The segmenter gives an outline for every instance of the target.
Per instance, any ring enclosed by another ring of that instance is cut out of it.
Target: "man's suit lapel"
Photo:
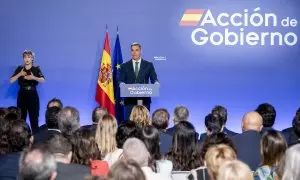
[[[129,71],[131,75],[130,76],[134,79],[135,79],[135,75],[133,67],[132,60],[130,60],[128,64]]]

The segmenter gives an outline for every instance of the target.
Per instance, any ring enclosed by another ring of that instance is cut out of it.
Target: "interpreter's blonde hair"
[[[130,120],[135,121],[136,123],[139,127],[143,127],[151,124],[150,121],[150,113],[149,111],[145,106],[141,105],[137,105],[135,106],[134,106],[131,112],[130,116]]]
[[[232,148],[227,145],[223,144],[221,144],[212,147],[208,149],[207,153],[205,155],[205,162],[208,169],[208,172],[211,180],[216,180],[218,176],[218,173],[220,166],[229,161],[235,160],[237,157],[235,152]]]
[[[225,163],[225,164],[221,166],[218,172],[218,176],[217,180],[252,180],[254,179],[253,174],[250,169],[249,166],[242,162],[237,160],[233,160],[233,161]]]
[[[116,140],[117,126],[117,121],[115,117],[112,115],[108,114],[103,116],[102,120],[98,122],[95,139],[97,143],[98,147],[101,152],[102,157],[104,157],[109,153],[114,152],[117,148]]]

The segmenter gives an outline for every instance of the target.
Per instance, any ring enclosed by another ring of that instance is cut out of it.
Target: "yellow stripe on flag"
[[[200,21],[200,20],[202,16],[202,14],[184,14],[181,20],[182,21]]]
[[[100,87],[107,95],[112,103],[115,104],[114,94],[113,83],[113,76],[112,78],[113,72],[111,60],[111,56],[104,50],[103,52],[101,65],[101,69],[99,73],[98,84]],[[103,78],[103,82],[101,82],[101,77],[100,73],[101,73]]]

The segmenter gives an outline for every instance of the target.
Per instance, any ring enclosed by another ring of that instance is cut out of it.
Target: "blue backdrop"
[[[0,73],[0,106],[15,105],[18,88],[17,84],[10,85],[8,80],[16,67],[22,63],[22,53],[26,48],[34,51],[36,55],[36,64],[40,66],[46,78],[46,83],[38,86],[41,103],[40,124],[44,122],[44,114],[47,101],[54,97],[60,98],[65,105],[75,106],[80,112],[82,124],[90,123],[92,109],[97,105],[94,99],[96,86],[97,72],[102,54],[106,23],[109,29],[111,48],[113,48],[116,35],[116,28],[119,27],[121,45],[124,60],[128,60],[130,56],[130,44],[136,41],[142,44],[143,58],[153,62],[155,66],[161,85],[161,97],[153,99],[152,110],[161,107],[166,107],[171,113],[176,105],[185,105],[190,109],[191,119],[198,131],[204,131],[203,119],[215,104],[221,104],[228,108],[229,115],[228,127],[240,132],[240,123],[243,114],[256,108],[259,103],[268,102],[274,105],[278,113],[276,127],[280,129],[290,126],[292,118],[296,110],[300,105],[300,74],[299,67],[300,41],[292,46],[276,44],[272,47],[268,38],[265,45],[243,45],[227,46],[223,44],[218,46],[209,44],[198,46],[191,39],[191,34],[197,28],[203,28],[211,33],[216,31],[223,33],[225,28],[239,34],[241,27],[230,26],[226,27],[207,25],[199,27],[200,20],[197,26],[179,26],[181,19],[187,9],[203,9],[206,13],[209,8],[215,18],[220,13],[244,13],[244,9],[248,9],[249,16],[254,13],[255,8],[260,7],[259,14],[274,13],[278,19],[278,26],[260,27],[243,27],[245,32],[279,32],[283,35],[291,31],[299,37],[300,33],[299,24],[295,27],[281,27],[280,20],[288,16],[300,21],[300,1],[296,0],[237,0],[191,0],[165,1],[157,0],[147,1],[133,0],[127,1],[105,0],[58,0],[44,1],[32,0],[22,1],[2,0],[0,15],[0,38],[1,60]],[[196,38],[200,38],[200,32]]]

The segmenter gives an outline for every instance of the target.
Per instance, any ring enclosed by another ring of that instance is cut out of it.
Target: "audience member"
[[[71,164],[72,150],[72,145],[69,139],[66,138],[61,135],[54,135],[53,137],[46,142],[46,146],[51,153],[53,153],[54,156],[57,163],[57,175],[56,180],[72,179],[73,180],[81,180],[86,176],[90,174],[90,171],[88,167],[84,165],[76,164]]]
[[[172,145],[172,136],[167,133],[166,130],[168,128],[169,124],[170,115],[166,109],[161,108],[154,111],[152,115],[152,125],[159,131],[160,147],[160,153],[163,154],[170,152]]]
[[[92,115],[92,125],[87,125],[80,127],[82,128],[86,128],[91,129],[96,132],[97,126],[98,124],[101,120],[104,115],[108,114],[107,109],[103,107],[97,107],[93,110]]]
[[[201,163],[202,163],[198,153],[197,155],[197,146],[196,144],[197,142],[195,134],[195,130],[192,124],[186,121],[181,121],[181,122],[177,124],[175,130],[172,143],[172,148],[170,152],[166,156],[168,160],[172,161],[173,165],[173,169],[176,171],[189,171],[198,167],[200,167]]]
[[[107,179],[110,180],[146,180],[145,174],[143,172],[138,163],[131,159],[126,160],[126,159],[122,160],[121,160],[116,163],[110,168]]]
[[[300,136],[298,136],[296,135],[294,130],[295,128],[295,119],[296,117],[300,117],[300,108],[298,108],[292,122],[292,127],[291,127],[284,129],[281,131],[284,136],[286,139],[288,145],[293,144],[293,141],[295,141],[295,138],[300,137]]]
[[[250,169],[246,164],[242,162],[237,160],[233,160],[233,161],[228,162],[223,165],[219,168],[218,175],[219,175],[217,179],[218,180],[254,180],[253,175]]]
[[[78,110],[72,107],[63,107],[65,108],[61,109],[58,115],[58,126],[62,134],[67,137],[71,137],[71,136],[76,130],[80,128],[80,119]]]
[[[124,144],[123,149],[124,159],[129,160],[127,159],[132,159],[138,163],[145,175],[146,179],[147,180],[165,180],[165,178],[161,175],[157,173],[153,172],[153,170],[148,166],[149,162],[150,155],[144,143],[140,140],[136,138],[128,138]]]
[[[256,170],[255,174],[258,178],[262,180],[269,179],[274,179],[274,175],[276,170],[277,169],[281,159],[282,159],[284,155],[287,148],[287,145],[285,139],[281,134],[281,133],[274,130],[270,130],[265,132],[261,138],[260,144],[262,161],[260,167]]]
[[[232,148],[226,145],[222,144],[214,146],[210,148],[209,148],[205,156],[205,162],[208,170],[209,178],[211,180],[215,180],[219,177],[218,173],[220,166],[227,162],[228,162],[232,161],[236,159],[236,154]]]
[[[266,103],[263,103],[258,106],[255,111],[259,113],[261,116],[263,120],[263,129],[261,130],[261,134],[262,134],[267,131],[273,129],[273,126],[275,122],[276,116],[276,111],[274,107],[270,104]]]
[[[119,126],[117,130],[116,136],[117,148],[122,149],[123,147],[123,145],[128,138],[137,137],[135,138],[140,138],[141,136],[140,128],[138,126],[134,121],[123,121]]]
[[[37,132],[34,136],[34,144],[41,144],[43,143],[54,135],[60,134],[60,131],[58,125],[58,115],[61,109],[58,107],[54,107],[56,106],[52,107],[51,107],[46,110],[45,118],[46,120],[46,125],[47,129],[46,130]]]
[[[136,122],[139,127],[141,128],[147,125],[150,125],[151,124],[150,119],[150,113],[149,111],[145,106],[141,105],[137,105],[135,106],[134,106],[130,115],[130,120]]]
[[[283,165],[283,173],[282,178],[280,178],[278,179],[285,180],[299,180],[300,178],[300,170],[299,172],[300,166],[300,143],[289,148],[286,152],[286,153]]]
[[[173,123],[174,121],[174,126],[166,130],[168,131],[166,131],[169,135],[173,136],[177,125],[178,124],[183,121],[188,121],[189,117],[189,111],[186,107],[182,106],[177,106],[174,110],[174,116]],[[197,139],[199,138],[199,134],[195,131],[196,140]]]
[[[34,147],[36,148],[27,149],[23,152],[20,158],[19,171],[19,178],[17,179],[24,180],[53,180],[55,179],[57,174],[56,170],[57,166],[56,163],[55,158],[46,148],[42,147]]]
[[[120,157],[123,151],[122,149],[118,149],[117,146],[116,140],[117,126],[117,121],[114,116],[107,114],[108,115],[104,115],[102,119],[99,123],[97,127],[95,139],[102,156],[103,160],[107,162],[110,166],[114,164]]]
[[[261,131],[263,127],[262,123],[263,121],[261,115],[256,112],[250,112],[245,115],[244,116],[242,122],[242,133],[232,137],[233,142],[237,150],[237,155],[238,159],[244,162],[254,171],[259,165],[261,161],[260,148],[260,137],[261,139],[260,131]]]

